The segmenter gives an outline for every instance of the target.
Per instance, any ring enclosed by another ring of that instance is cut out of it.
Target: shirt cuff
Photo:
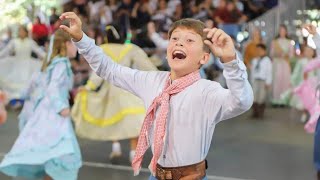
[[[72,41],[78,49],[87,49],[90,45],[93,40],[94,43],[94,40],[90,38],[84,33],[83,32],[83,36],[81,40],[77,42],[76,42],[72,40]]]
[[[229,62],[225,63],[223,63],[224,69],[228,71],[233,71],[231,70],[239,69],[245,71],[246,71],[246,67],[242,60],[240,58],[238,54],[236,54],[236,59],[233,60]]]

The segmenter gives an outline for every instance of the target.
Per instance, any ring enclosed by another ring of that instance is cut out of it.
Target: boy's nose
[[[177,41],[176,44],[176,46],[183,46],[183,44],[179,41]]]

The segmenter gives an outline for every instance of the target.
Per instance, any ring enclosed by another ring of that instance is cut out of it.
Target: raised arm
[[[96,74],[106,80],[110,83],[121,88],[131,92],[141,98],[148,96],[152,90],[154,84],[159,82],[159,78],[158,73],[154,72],[147,72],[135,70],[127,67],[122,66],[114,62],[110,57],[105,54],[101,48],[95,45],[94,40],[90,39],[87,35],[82,32],[81,27],[81,22],[79,18],[75,13],[71,12],[67,12],[62,14],[60,18],[63,19],[70,19],[70,27],[65,26],[63,25],[59,27],[69,33],[78,49],[80,54],[82,54]]]
[[[169,41],[162,38],[156,31],[155,24],[153,22],[149,22],[147,26],[148,32],[148,34],[153,43],[155,44],[158,49],[162,50],[166,50],[168,46]]]
[[[225,89],[220,86],[216,85],[209,86],[204,93],[205,95],[204,99],[206,110],[211,118],[215,113],[219,116],[214,120],[219,121],[231,118],[240,114],[248,110],[251,106],[253,102],[253,94],[252,89],[249,83],[245,65],[244,64],[236,53],[233,42],[230,36],[226,34],[226,33],[219,29],[214,28],[212,29],[204,29],[208,33],[207,38],[209,39],[204,41],[210,48],[214,55],[219,57],[224,63],[224,69],[223,74],[226,79],[227,85],[229,89]]]

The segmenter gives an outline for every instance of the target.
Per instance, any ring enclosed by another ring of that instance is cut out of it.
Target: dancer
[[[320,86],[319,82],[320,78],[318,76],[318,85],[316,91],[317,98],[316,105],[313,105],[318,107],[317,112],[311,115],[312,118],[313,116],[315,120],[311,119],[308,121],[311,121],[306,124],[307,131],[309,129],[312,133],[314,129],[315,134],[314,139],[314,163],[317,173],[317,179],[320,180],[320,117],[319,113],[320,107],[320,99],[319,101],[320,94],[319,89],[320,91]],[[313,41],[314,41],[316,45],[317,55],[317,59],[314,60],[309,62],[306,66],[304,72],[305,79],[307,78],[308,72],[320,68],[320,59],[319,61],[320,54],[319,56],[320,50],[320,34],[318,33],[317,32],[317,28],[311,24],[307,24],[303,26],[312,36],[313,34]],[[309,94],[309,96],[311,95],[313,94]],[[318,117],[316,117],[316,113]]]
[[[247,79],[246,67],[236,54],[232,38],[220,29],[205,29],[205,24],[200,21],[192,19],[182,19],[173,23],[169,32],[170,41],[167,50],[167,57],[172,72],[146,72],[124,67],[113,62],[110,57],[104,54],[102,49],[95,45],[93,40],[87,37],[81,30],[81,21],[75,13],[71,12],[62,13],[61,18],[70,20],[70,27],[64,26],[59,26],[71,35],[79,51],[86,59],[97,74],[113,84],[127,90],[141,98],[145,102],[145,107],[149,107],[140,134],[135,156],[132,163],[133,170],[135,175],[139,174],[144,153],[151,146],[154,154],[149,167],[152,173],[149,179],[181,179],[206,179],[206,165],[205,161],[210,145],[215,126],[220,121],[234,117],[246,111],[251,107],[253,100],[253,94],[252,89]],[[209,49],[224,62],[224,73],[229,89],[222,88],[218,83],[200,78],[199,68],[209,60]]]
[[[75,103],[72,109],[72,118],[75,122],[75,127],[77,135],[83,138],[87,138],[92,140],[109,141],[113,141],[112,151],[109,157],[113,163],[116,163],[117,158],[122,155],[121,147],[119,141],[125,139],[130,139],[131,149],[129,156],[130,163],[133,159],[139,134],[145,114],[145,109],[142,100],[128,92],[110,84],[98,76],[93,72],[91,75],[89,80],[85,86],[76,97]],[[141,70],[149,71],[151,70],[156,71],[157,69],[151,62],[145,52],[137,46],[133,44],[124,44],[126,37],[121,37],[118,33],[119,31],[113,26],[107,26],[107,37],[108,43],[101,45],[103,52],[109,56],[113,57],[113,60],[121,65]]]
[[[19,38],[11,40],[6,47],[0,50],[0,87],[8,96],[8,100],[12,102],[9,104],[15,108],[18,108],[22,106],[22,100],[21,93],[25,87],[27,87],[29,83],[32,76],[33,72],[40,71],[41,63],[40,59],[45,57],[45,51],[40,48],[31,38],[28,38],[28,30],[23,26],[19,26]],[[30,54],[34,52],[38,55],[39,59],[32,58]]]
[[[27,178],[36,179],[43,178],[46,180],[50,179],[59,180],[76,180],[79,169],[81,165],[81,156],[79,146],[75,137],[69,114],[68,92],[72,86],[72,74],[70,62],[66,57],[67,53],[67,42],[70,38],[66,33],[61,30],[57,30],[51,40],[49,50],[47,61],[43,63],[41,76],[37,79],[38,87],[36,87],[37,95],[37,100],[31,110],[33,111],[19,135],[11,150],[4,158],[0,165],[0,171],[10,176],[21,176]]]

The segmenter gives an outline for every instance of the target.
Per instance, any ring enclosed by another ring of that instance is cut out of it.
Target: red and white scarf
[[[169,105],[170,97],[180,92],[200,79],[201,79],[199,71],[196,71],[176,80],[171,85],[170,74],[166,83],[164,89],[161,94],[154,99],[152,103],[149,107],[145,118],[143,123],[138,142],[135,155],[132,163],[132,167],[134,171],[134,175],[138,175],[141,168],[141,164],[143,159],[144,154],[150,145],[147,140],[148,132],[151,128],[154,120],[155,120],[154,136],[154,141],[153,139],[154,147],[153,157],[150,163],[149,168],[154,175],[156,168],[157,162],[162,152],[163,145],[166,127],[166,121],[169,110]],[[155,114],[158,108],[160,105],[160,111],[156,119],[155,118]]]

